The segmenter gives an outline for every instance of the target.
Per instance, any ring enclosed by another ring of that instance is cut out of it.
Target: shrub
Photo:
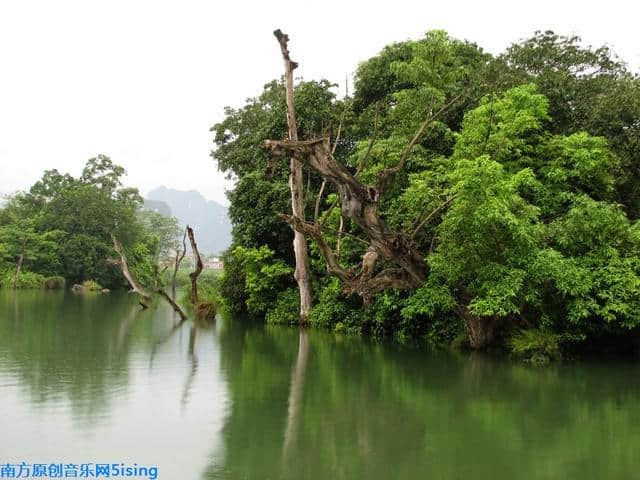
[[[272,307],[267,312],[265,318],[267,323],[274,324],[281,324],[290,325],[298,323],[300,316],[300,311],[299,294],[297,288],[291,288],[284,290],[277,295],[276,300]]]
[[[310,325],[336,331],[338,333],[356,334],[361,333],[363,324],[368,320],[366,313],[360,309],[349,299],[345,298],[342,294],[340,282],[337,278],[331,277],[328,281],[319,291],[317,302],[311,310],[308,321]]]
[[[278,301],[284,290],[290,283],[293,269],[282,261],[274,258],[274,252],[266,246],[258,248],[247,248],[238,246],[233,249],[233,254],[244,271],[244,288],[248,294],[246,304],[248,312],[254,315],[264,315],[272,309],[274,302]]]
[[[202,302],[198,302],[195,307],[194,310],[196,317],[204,319],[214,319],[216,314],[216,303],[209,301]]]
[[[60,276],[52,276],[44,279],[43,286],[45,289],[50,290],[62,289],[65,285],[65,279]]]
[[[528,329],[517,332],[509,341],[508,344],[513,355],[531,363],[540,365],[549,363],[550,360],[559,360],[561,357],[560,344],[560,340],[559,336],[548,331],[536,329]]]
[[[16,288],[21,289],[37,289],[42,288],[45,278],[43,275],[27,271],[22,271],[19,276]],[[4,288],[13,288],[14,278],[14,272],[9,271],[5,274],[0,283]]]
[[[99,283],[93,280],[86,280],[82,282],[82,286],[86,289],[90,291],[101,291],[103,288]]]
[[[223,254],[222,258],[225,267],[219,283],[219,292],[226,308],[235,313],[242,314],[247,313],[246,301],[248,294],[245,288],[245,272],[240,259],[233,255],[233,245]]]

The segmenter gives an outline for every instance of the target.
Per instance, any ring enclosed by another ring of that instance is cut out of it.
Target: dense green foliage
[[[434,344],[450,341],[462,331],[470,315],[497,327],[496,341],[514,336],[506,345],[520,351],[523,338],[549,356],[548,342],[565,346],[606,337],[629,338],[640,323],[640,82],[607,48],[583,47],[578,38],[540,32],[494,58],[476,45],[454,39],[437,30],[422,39],[392,45],[358,67],[353,96],[337,102],[327,81],[298,83],[295,100],[301,139],[328,134],[335,139],[340,117],[344,118],[335,158],[367,184],[373,184],[379,170],[396,164],[421,122],[432,112],[451,104],[429,127],[378,202],[379,211],[391,228],[411,234],[430,212],[442,207],[413,237],[429,266],[428,281],[417,290],[387,290],[378,295],[365,307],[358,298],[344,298],[338,279],[329,276],[316,246],[310,241],[315,303],[309,323],[341,331],[424,339]],[[288,168],[284,162],[271,167],[260,142],[287,136],[283,84],[274,81],[241,109],[228,109],[226,119],[213,127],[217,148],[212,154],[221,170],[237,179],[237,187],[230,195],[234,245],[227,254],[221,291],[230,308],[280,322],[295,321],[297,296],[293,293],[291,230],[276,219],[276,213],[289,211]],[[356,269],[367,246],[358,240],[359,229],[345,218],[345,236],[338,241],[340,209],[328,210],[336,195],[329,185],[322,200],[320,216],[326,218],[325,238],[334,248],[340,241],[340,263]],[[321,180],[305,167],[307,218],[314,218],[314,204]],[[531,339],[521,332],[541,332]]]
[[[121,178],[125,172],[123,168],[114,164],[108,157],[102,155],[89,159],[79,179],[53,170],[46,171],[41,179],[32,186],[28,192],[20,192],[9,198],[6,206],[0,210],[0,283],[6,287],[12,286],[17,264],[23,258],[17,288],[60,288],[61,282],[70,285],[89,281],[101,287],[116,288],[126,284],[118,267],[107,263],[109,258],[118,258],[112,247],[111,234],[115,235],[122,243],[126,251],[131,270],[144,285],[152,285],[155,280],[155,269],[159,258],[165,256],[177,243],[180,232],[176,220],[151,211],[141,210],[142,200],[136,189],[122,187]],[[44,276],[58,278],[46,282]]]

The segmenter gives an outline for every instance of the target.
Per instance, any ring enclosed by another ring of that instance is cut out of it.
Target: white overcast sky
[[[258,94],[263,84],[282,74],[280,53],[271,31],[278,27],[290,35],[292,58],[301,64],[297,74],[307,79],[325,78],[342,84],[346,74],[352,74],[358,63],[379,52],[387,43],[421,37],[428,29],[444,29],[456,37],[472,40],[494,54],[502,51],[510,44],[538,30],[552,29],[561,34],[580,34],[587,45],[609,44],[636,72],[640,64],[639,9],[632,0],[586,1],[412,1],[396,0],[359,2],[339,1],[181,1],[0,0],[0,192],[7,193],[28,188],[47,168],[78,175],[87,159],[102,152],[127,169],[126,185],[139,187],[142,193],[160,185],[183,190],[197,189],[208,198],[227,203],[223,192],[230,186],[209,156],[213,143],[209,127],[222,119],[224,105],[241,106],[246,98]]]

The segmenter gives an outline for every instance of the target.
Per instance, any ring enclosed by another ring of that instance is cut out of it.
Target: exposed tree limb
[[[186,230],[190,241],[196,264],[195,266],[195,270],[189,274],[192,286],[192,291],[191,300],[194,307],[198,304],[198,298],[197,279],[201,272],[203,268],[203,264],[199,253],[192,228],[189,226],[187,226]]]
[[[318,219],[321,200],[326,184],[326,179],[323,179],[322,183],[316,198],[314,212],[314,222],[317,222]]]
[[[344,217],[340,214],[340,218],[338,234],[336,245],[336,255],[338,259],[340,258],[341,242],[344,233]]]
[[[378,174],[376,182],[376,189],[380,194],[384,191],[395,174],[403,169],[408,157],[416,143],[420,140],[427,126],[428,126],[437,119],[440,115],[448,110],[463,94],[460,94],[454,97],[434,114],[432,113],[431,108],[428,116],[420,126],[412,139],[405,149],[400,160],[395,166],[384,169]]]
[[[379,197],[395,174],[403,169],[413,148],[420,140],[427,127],[461,97],[457,95],[433,114],[433,99],[428,116],[421,124],[396,165],[381,171],[377,176],[375,188],[364,184],[355,177],[364,169],[377,137],[378,123],[378,110],[376,114],[374,133],[367,149],[357,168],[355,175],[333,158],[338,138],[331,149],[329,137],[305,141],[298,141],[293,104],[293,87],[292,70],[298,66],[290,60],[287,45],[288,37],[278,30],[274,33],[279,42],[285,66],[285,76],[287,91],[287,107],[289,126],[289,140],[265,140],[262,146],[270,152],[272,162],[280,158],[291,158],[291,170],[290,185],[292,193],[293,215],[280,214],[279,218],[289,223],[296,233],[296,238],[308,236],[315,240],[326,262],[328,272],[341,279],[344,292],[361,296],[365,304],[376,293],[386,288],[417,288],[427,280],[428,266],[423,257],[413,245],[413,238],[424,225],[437,214],[438,209],[421,222],[411,236],[390,229],[379,213],[377,207]],[[362,258],[360,271],[343,268],[338,261],[345,216],[355,222],[368,240],[368,249]],[[324,180],[316,200],[313,223],[305,222],[303,208],[296,212],[296,202],[300,201],[301,174],[298,178],[300,186],[293,181],[296,172],[300,172],[301,165],[306,165],[323,176]],[[323,237],[322,230],[331,212],[339,200],[341,207],[341,226],[338,233],[337,252],[333,252]],[[319,205],[328,180],[337,188],[338,198],[319,222]],[[296,274],[301,294],[301,307],[303,294],[310,293],[301,283],[298,275],[299,257],[294,240],[294,249],[296,253]],[[376,273],[376,266],[379,259],[394,265]]]
[[[379,105],[380,104],[376,103],[376,109],[374,121],[374,131],[371,139],[367,149],[365,153],[359,162],[355,175],[357,176],[366,168],[369,156],[374,145],[377,139],[379,124]]]
[[[129,270],[127,259],[122,246],[118,239],[112,234],[111,236],[115,252],[120,256],[120,261],[111,259],[107,263],[120,265],[123,274],[131,286],[133,291],[137,293],[141,299],[139,303],[141,304],[143,308],[147,308],[151,304],[152,298],[151,293],[146,290]],[[158,285],[154,289],[154,291],[162,296],[180,316],[182,322],[188,319],[187,317],[180,307],[166,293],[162,287]]]
[[[155,291],[167,301],[173,308],[177,312],[180,317],[182,322],[186,321],[188,318],[187,316],[175,301],[165,292],[163,288],[159,287],[156,287]]]
[[[140,303],[143,308],[147,308],[150,304],[152,300],[151,294],[141,285],[130,271],[128,265],[127,259],[120,241],[112,233],[111,236],[114,248],[114,249],[120,258],[120,261],[112,261],[109,263],[116,263],[120,265],[123,274],[129,283],[133,291],[137,293],[141,298]]]
[[[278,218],[286,222],[290,225],[297,231],[304,235],[308,235],[315,240],[321,253],[323,256],[327,265],[327,272],[336,276],[344,282],[351,282],[354,278],[353,273],[349,270],[343,268],[338,262],[332,250],[326,242],[321,232],[319,225],[304,222],[295,216],[283,214],[278,214]]]
[[[321,228],[318,224],[306,223],[290,215],[279,214],[278,217],[289,224],[298,231],[314,239],[326,263],[328,273],[337,277],[341,280],[343,292],[347,295],[359,295],[365,304],[369,303],[375,294],[387,288],[416,288],[426,282],[426,276],[419,279],[407,272],[410,268],[388,268],[379,273],[374,275],[376,263],[380,257],[377,246],[372,243],[367,251],[363,256],[359,273],[354,269],[347,269],[341,266],[333,251],[326,242],[321,232]],[[425,264],[421,256],[411,260],[417,263]],[[387,249],[382,249],[384,258],[388,253]],[[411,255],[411,252],[405,253],[405,255]],[[400,262],[406,264],[408,260]]]

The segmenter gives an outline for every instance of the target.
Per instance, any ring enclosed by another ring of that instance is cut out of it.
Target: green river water
[[[163,304],[141,312],[133,296],[123,293],[76,295],[69,292],[0,292],[0,464],[71,464],[106,463],[158,467],[157,478],[166,480],[227,479],[640,479],[640,361],[583,362],[534,368],[477,355],[434,353],[319,332],[263,326],[222,319],[211,325],[195,325],[189,321],[174,329],[174,313]],[[110,478],[150,478],[146,475]]]

